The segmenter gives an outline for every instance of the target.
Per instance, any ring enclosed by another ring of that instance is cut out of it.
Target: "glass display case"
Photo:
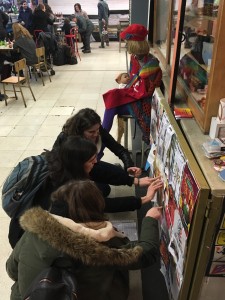
[[[183,18],[179,11],[182,5],[179,0],[156,0],[155,6],[154,46],[162,63],[170,76],[174,67],[174,61],[178,62],[178,69],[175,76],[171,77],[176,86],[176,94],[181,95],[182,100],[185,100],[192,111],[197,122],[204,133],[208,133],[212,117],[217,115],[220,99],[225,97],[225,86],[224,82],[225,74],[225,57],[224,53],[225,43],[225,36],[224,32],[225,24],[225,7],[224,0],[205,0],[181,1],[184,5],[184,9]],[[176,35],[177,28],[182,28],[181,35]],[[180,37],[180,43],[176,43],[176,36]],[[179,47],[179,51],[175,51],[175,46]],[[177,56],[173,60],[173,55]],[[175,100],[171,98],[171,103]]]
[[[154,45],[157,50],[157,53],[160,58],[161,63],[162,63],[165,68],[169,65],[170,65],[170,58],[171,56],[169,52],[168,54],[168,46],[172,46],[171,40],[171,36],[167,33],[170,31],[166,29],[171,26],[171,12],[170,14],[171,1],[167,0],[159,0],[154,2],[154,21],[155,19],[154,26]]]

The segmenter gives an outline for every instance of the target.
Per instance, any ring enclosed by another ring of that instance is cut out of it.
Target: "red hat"
[[[120,37],[124,40],[139,41],[144,41],[148,33],[148,31],[145,26],[144,26],[140,24],[133,24],[129,26],[124,30],[120,33]]]

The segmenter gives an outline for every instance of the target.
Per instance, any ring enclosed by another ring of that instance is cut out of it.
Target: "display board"
[[[160,225],[161,239],[161,244],[160,249],[162,261],[161,270],[165,278],[170,298],[174,300],[179,299],[188,299],[188,290],[190,286],[192,275],[194,271],[194,265],[197,254],[197,244],[200,243],[200,231],[196,232],[203,226],[203,215],[199,221],[198,218],[199,212],[205,209],[207,203],[206,198],[202,198],[202,185],[199,180],[200,178],[193,169],[194,159],[191,154],[183,150],[188,147],[184,140],[180,140],[181,134],[169,108],[165,109],[165,105],[156,92],[153,97],[152,103],[151,122],[151,135],[150,137],[152,145],[148,160],[151,169],[151,173],[156,176],[160,175],[164,182],[164,188],[163,192],[157,195],[156,201],[158,206],[163,206],[163,217]],[[195,245],[192,241],[194,235]]]

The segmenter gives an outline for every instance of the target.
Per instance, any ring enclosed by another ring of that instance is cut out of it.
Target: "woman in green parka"
[[[100,300],[124,300],[128,298],[129,292],[129,270],[147,267],[155,263],[159,256],[159,237],[157,220],[161,215],[161,208],[154,207],[149,210],[143,220],[140,238],[138,242],[132,242],[122,233],[117,231],[106,219],[104,215],[105,202],[100,191],[91,180],[72,181],[62,186],[52,194],[52,205],[50,213],[39,207],[32,208],[26,211],[20,219],[20,223],[25,232],[17,244],[6,263],[7,274],[16,282],[12,285],[11,300],[22,300],[28,288],[37,275],[44,269],[50,267],[57,257],[70,258],[71,267],[75,267],[78,286],[78,299],[87,300],[91,299]],[[68,268],[68,259],[66,263]]]

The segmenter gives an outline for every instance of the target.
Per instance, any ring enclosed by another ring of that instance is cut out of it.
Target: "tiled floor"
[[[95,109],[103,118],[104,108],[102,94],[108,90],[117,87],[117,85],[114,79],[119,72],[126,70],[126,59],[124,49],[119,54],[119,46],[117,42],[111,42],[109,47],[103,49],[99,49],[99,43],[91,43],[92,53],[88,54],[81,53],[81,61],[76,65],[66,65],[58,67],[54,66],[56,73],[52,78],[51,84],[46,76],[45,81],[45,86],[42,86],[41,79],[37,82],[33,78],[31,82],[37,101],[33,101],[28,91],[26,93],[27,97],[27,108],[25,108],[21,99],[9,101],[7,108],[4,102],[0,102],[0,186],[1,186],[9,172],[19,161],[28,156],[39,154],[45,149],[51,149],[56,137],[61,130],[62,126],[68,118],[82,108],[89,107]],[[5,271],[5,262],[11,251],[7,237],[8,232],[9,218],[0,207],[0,221],[1,225],[0,238],[1,249],[0,254],[0,297],[5,300],[9,299],[10,289],[12,283]],[[139,275],[135,273],[133,282],[130,300],[133,299],[137,300],[141,299],[140,293],[140,282]],[[122,195],[129,193],[130,195],[134,193],[133,188],[116,188],[111,192]],[[104,160],[114,163],[118,162],[116,157],[105,151]],[[134,218],[136,214],[125,214],[114,217],[117,218]],[[114,126],[111,132],[116,138],[116,126]]]

